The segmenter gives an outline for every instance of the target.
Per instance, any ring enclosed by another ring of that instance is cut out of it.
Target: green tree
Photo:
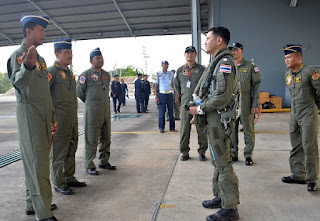
[[[136,69],[133,65],[130,65],[125,68],[117,68],[116,70],[112,70],[108,71],[111,75],[112,76],[114,76],[116,74],[120,75],[121,72],[121,77],[136,76],[138,71],[140,74],[141,72],[141,71]]]
[[[5,92],[13,87],[11,82],[8,77],[6,73],[0,73],[0,95],[1,93],[5,93]]]

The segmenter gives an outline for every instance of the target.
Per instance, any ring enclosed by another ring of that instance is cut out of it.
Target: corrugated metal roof
[[[20,44],[22,37],[22,29],[20,21],[21,15],[34,14],[36,15],[43,14],[50,16],[51,20],[46,30],[46,43],[55,39],[69,37],[76,40],[139,36],[143,36],[171,34],[186,34],[191,33],[191,0],[68,0],[0,0],[0,7],[2,12],[0,16],[0,46],[16,44]],[[201,30],[204,31],[208,29],[208,0],[200,0],[200,10]]]

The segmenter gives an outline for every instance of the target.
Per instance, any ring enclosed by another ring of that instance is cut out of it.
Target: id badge
[[[186,87],[189,88],[191,87],[191,82],[188,80],[186,84]]]

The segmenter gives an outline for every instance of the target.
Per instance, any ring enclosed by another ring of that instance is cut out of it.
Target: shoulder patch
[[[20,66],[22,63],[22,56],[18,56],[20,57],[17,57],[17,60]]]
[[[59,73],[62,78],[62,79],[66,79],[67,77],[65,72],[61,70],[60,71]]]
[[[219,72],[230,73],[231,73],[231,65],[222,65],[221,63],[220,67]]]
[[[286,77],[286,81],[287,85],[290,85],[292,81],[292,77],[293,76],[289,75]]]
[[[84,84],[86,81],[86,77],[84,76],[80,76],[79,81],[80,84]]]
[[[98,75],[94,74],[92,74],[91,77],[93,81],[98,81],[99,78]]]
[[[254,71],[257,72],[259,72],[259,68],[256,66],[255,68],[254,66]]]
[[[318,71],[314,71],[312,74],[312,79],[314,80],[318,80],[320,77],[320,75]]]
[[[50,82],[52,78],[52,77],[51,73],[48,73],[48,82]]]

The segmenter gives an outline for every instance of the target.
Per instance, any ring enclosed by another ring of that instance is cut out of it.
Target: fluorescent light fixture
[[[290,5],[290,7],[296,7],[297,3],[297,0],[291,0]]]

